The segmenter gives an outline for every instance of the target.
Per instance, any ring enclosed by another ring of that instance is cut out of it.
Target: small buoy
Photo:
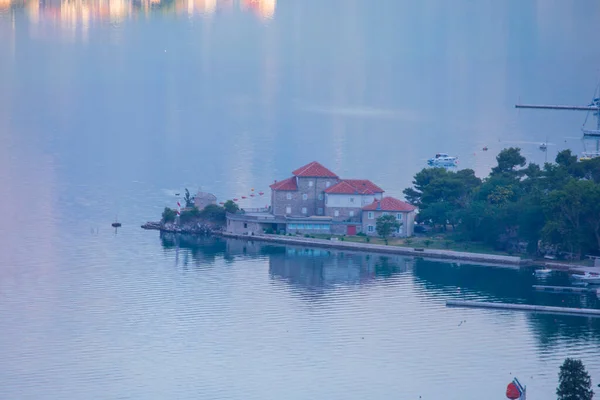
[[[121,227],[121,223],[117,222],[115,222],[111,224],[111,226],[117,228],[117,227]]]
[[[484,151],[487,151],[488,149],[488,147],[486,146],[485,147],[484,146],[482,150]]]

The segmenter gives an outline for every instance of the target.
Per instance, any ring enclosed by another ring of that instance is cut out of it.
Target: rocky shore
[[[165,232],[206,235],[212,235],[221,231],[221,227],[212,224],[199,222],[195,222],[183,224],[179,224],[158,222],[148,222],[140,226],[144,229],[151,230],[157,230]]]

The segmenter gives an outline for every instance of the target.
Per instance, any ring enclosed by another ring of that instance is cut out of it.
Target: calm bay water
[[[564,148],[583,151],[579,130],[585,113],[515,111],[515,102],[584,104],[590,100],[598,77],[600,54],[594,40],[600,17],[599,2],[388,1],[377,3],[354,1],[181,1],[169,2],[81,1],[0,2],[0,190],[2,202],[0,269],[0,390],[2,399],[174,398],[245,399],[315,398],[344,399],[450,399],[503,398],[506,385],[516,374],[528,387],[528,399],[553,398],[560,363],[568,356],[582,357],[596,384],[600,382],[600,319],[444,308],[446,298],[467,298],[599,308],[597,298],[533,293],[531,271],[453,264],[217,240],[164,236],[141,230],[139,224],[156,218],[184,187],[212,191],[222,200],[267,190],[272,180],[286,178],[294,168],[316,159],[344,177],[369,178],[397,197],[434,152],[445,151],[460,157],[462,164],[484,177],[502,147],[519,145],[530,160],[542,163],[546,156],[536,146],[549,140],[548,160]],[[242,205],[263,206],[264,198],[257,196]],[[117,233],[109,226],[116,216],[124,225]],[[554,283],[567,283],[566,276],[556,276]]]

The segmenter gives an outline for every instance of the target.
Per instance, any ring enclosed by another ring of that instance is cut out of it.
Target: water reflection
[[[276,0],[243,0],[239,3],[232,0],[42,0],[0,0],[0,11],[15,9],[24,9],[31,22],[38,23],[42,20],[53,20],[85,23],[90,20],[107,21],[117,21],[147,14],[151,12],[159,12],[172,14],[203,15],[210,15],[216,12],[230,12],[238,10],[249,12],[263,19],[273,19],[276,9]]]
[[[166,252],[175,251],[178,264],[187,267],[191,265],[200,266],[212,263],[218,258],[231,262],[239,258],[268,260],[270,278],[282,280],[293,286],[310,291],[320,291],[339,285],[347,285],[364,284],[376,278],[389,278],[410,268],[415,260],[410,258],[363,253],[353,253],[334,251],[324,249],[271,245],[260,242],[246,241],[168,233],[160,233],[162,245]]]
[[[365,253],[347,253],[314,248],[286,247],[284,253],[273,255],[269,258],[269,273],[272,278],[281,279],[293,286],[310,291],[321,291],[341,284],[350,285],[364,284],[378,277],[389,277],[407,270],[413,260],[396,256],[383,256]]]

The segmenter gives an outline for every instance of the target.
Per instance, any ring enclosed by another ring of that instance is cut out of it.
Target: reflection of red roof
[[[363,206],[363,210],[372,211],[382,211],[403,212],[414,211],[416,207],[400,200],[390,197],[385,197],[381,200],[376,200],[372,203],[364,207]]]
[[[379,187],[368,180],[344,179],[335,185],[325,190],[326,193],[331,194],[366,194],[383,193],[384,191]]]
[[[315,161],[310,163],[293,171],[293,175],[301,177],[326,177],[337,178],[337,175],[319,163]]]
[[[285,191],[293,191],[297,190],[296,177],[293,177],[277,182],[274,183],[269,187],[274,190]]]

